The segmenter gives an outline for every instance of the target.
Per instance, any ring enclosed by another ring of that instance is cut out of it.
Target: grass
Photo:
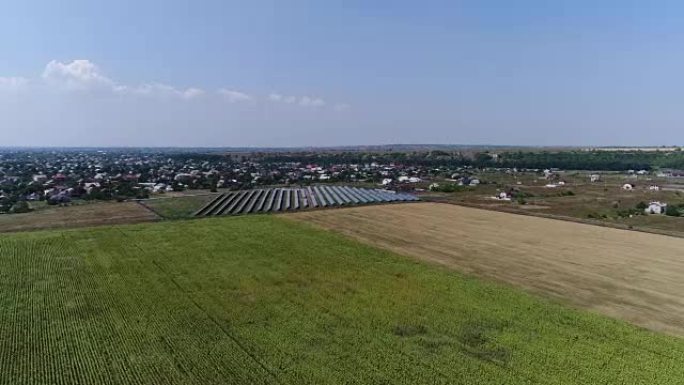
[[[76,230],[12,234],[0,238],[0,384],[225,384],[229,383],[320,384],[680,384],[684,375],[684,341],[539,299],[517,290],[464,277],[449,270],[422,264],[312,227],[271,216],[244,216]]]
[[[149,210],[135,202],[81,202],[65,207],[44,205],[35,210],[28,213],[0,215],[0,233],[53,228],[66,228],[127,223],[134,223],[157,220],[159,218]]]
[[[684,236],[684,218],[654,219],[642,214],[632,218],[624,215],[627,210],[634,209],[639,202],[661,201],[670,204],[684,203],[684,196],[680,193],[665,190],[654,192],[647,190],[648,185],[665,185],[671,183],[662,178],[653,178],[630,179],[621,174],[603,174],[601,182],[589,183],[589,172],[571,172],[563,173],[561,179],[567,182],[566,186],[546,189],[545,185],[551,182],[534,173],[520,173],[513,175],[496,171],[479,174],[480,179],[489,183],[450,194],[436,193],[427,194],[426,198],[506,211],[582,220],[590,219],[607,225],[651,231]],[[529,195],[524,198],[526,205],[520,205],[515,199],[511,202],[502,202],[490,198],[512,186]],[[621,188],[624,183],[635,183],[638,187],[633,191],[625,191]]]
[[[189,196],[185,196],[153,199],[144,201],[143,203],[163,218],[168,219],[182,219],[191,217],[194,212],[195,212],[217,196],[216,194],[204,194],[206,195]]]

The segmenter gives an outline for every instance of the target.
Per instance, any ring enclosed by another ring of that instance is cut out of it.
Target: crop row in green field
[[[684,377],[684,342],[588,313],[572,310],[508,288],[464,277],[446,269],[426,265],[271,215],[160,223],[73,231],[14,234],[0,238],[0,384],[237,384],[258,383],[295,384],[681,384]]]

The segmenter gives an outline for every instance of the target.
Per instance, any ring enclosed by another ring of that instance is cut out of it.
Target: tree
[[[679,209],[674,205],[669,205],[666,207],[665,214],[668,216],[679,217],[680,215]]]
[[[12,205],[12,206],[9,211],[11,213],[26,213],[30,211],[31,211],[30,207],[26,201],[19,201]]]

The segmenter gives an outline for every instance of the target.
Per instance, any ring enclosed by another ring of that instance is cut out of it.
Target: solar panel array
[[[272,188],[236,191],[222,194],[207,204],[195,213],[195,216],[234,215],[254,213],[290,211],[296,210],[322,208],[337,206],[357,205],[379,203],[415,201],[419,200],[416,196],[404,193],[396,193],[392,191],[341,186],[315,186],[302,188]]]

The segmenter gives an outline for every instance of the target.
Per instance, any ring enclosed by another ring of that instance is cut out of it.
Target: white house
[[[397,181],[401,183],[417,183],[421,182],[421,179],[418,177],[413,176],[409,177],[409,176],[402,175],[397,178]]]
[[[45,183],[48,179],[48,177],[44,174],[35,174],[37,175],[33,175],[32,180],[37,183]]]
[[[590,177],[590,182],[592,183],[600,181],[601,178],[599,174],[591,174]]]
[[[187,183],[191,182],[194,178],[194,175],[190,173],[179,173],[175,175],[174,180],[174,181],[182,183]]]
[[[511,200],[511,196],[506,192],[500,192],[495,198],[498,200],[509,201]]]
[[[634,185],[632,184],[627,183],[622,186],[622,189],[628,191],[632,191],[634,189]]]
[[[648,206],[644,211],[647,214],[664,214],[666,210],[668,204],[655,201],[654,202],[650,202]]]
[[[650,187],[649,185],[649,190],[652,191],[660,191],[660,187],[656,185],[651,185]]]

